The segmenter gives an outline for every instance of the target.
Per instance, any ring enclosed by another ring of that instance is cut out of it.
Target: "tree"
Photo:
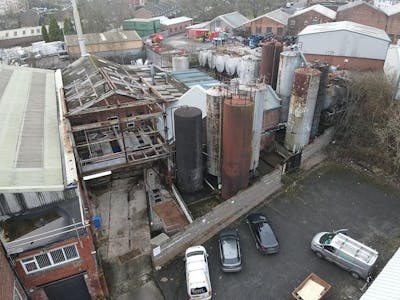
[[[42,30],[41,28],[42,32],[42,35],[43,39],[45,42],[49,42],[49,38],[47,30],[45,25],[42,25]]]
[[[59,26],[56,19],[52,14],[50,17],[49,25],[49,29],[48,33],[49,41],[58,41],[63,40],[63,35],[62,31]]]
[[[70,18],[65,18],[64,21],[64,25],[63,32],[64,30],[64,35],[70,35],[75,33],[74,27],[72,23]]]

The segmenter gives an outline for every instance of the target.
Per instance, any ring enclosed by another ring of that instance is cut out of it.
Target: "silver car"
[[[219,235],[219,242],[220,258],[223,272],[237,272],[242,269],[241,254],[239,240],[239,235],[237,230],[233,229],[226,229],[221,231]]]

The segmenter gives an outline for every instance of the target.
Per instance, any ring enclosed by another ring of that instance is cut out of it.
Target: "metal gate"
[[[69,278],[60,280],[50,284],[44,287],[45,292],[49,300],[92,300],[85,282],[84,275],[80,275],[74,276]]]

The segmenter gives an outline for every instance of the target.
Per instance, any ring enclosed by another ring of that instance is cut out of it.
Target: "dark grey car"
[[[271,227],[267,218],[264,214],[258,213],[255,213],[248,215],[246,220],[256,244],[257,249],[263,254],[273,254],[279,252],[279,244],[277,239]]]
[[[221,231],[219,235],[219,242],[220,258],[223,272],[237,272],[242,269],[241,260],[241,255],[238,230],[233,229],[226,229]]]

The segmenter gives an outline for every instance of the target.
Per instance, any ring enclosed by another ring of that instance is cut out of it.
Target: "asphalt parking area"
[[[350,236],[378,250],[380,255],[376,272],[380,270],[400,245],[400,192],[393,189],[374,182],[370,179],[342,167],[330,166],[316,170],[294,187],[267,201],[265,205],[255,210],[266,213],[280,242],[280,253],[269,256],[262,256],[257,251],[244,218],[240,219],[231,226],[239,229],[243,261],[243,269],[240,273],[226,274],[220,268],[217,240],[215,236],[205,244],[209,257],[210,274],[213,291],[213,299],[292,299],[290,294],[312,271],[333,286],[325,299],[358,299],[362,293],[360,289],[365,285],[363,281],[352,278],[350,274],[330,262],[318,259],[310,250],[310,241],[315,233],[348,227]],[[181,256],[162,269],[154,273],[166,300],[187,299],[184,263]]]

